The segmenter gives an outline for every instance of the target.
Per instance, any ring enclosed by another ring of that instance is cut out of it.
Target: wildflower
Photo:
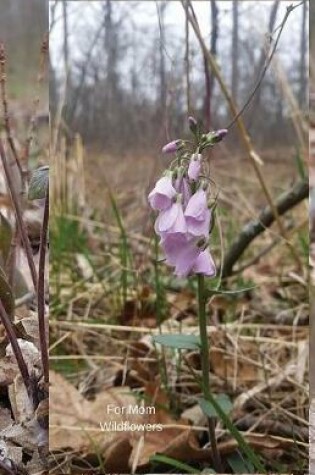
[[[177,195],[177,200],[168,208],[162,211],[158,217],[155,223],[155,230],[157,234],[170,233],[187,233],[187,227],[185,219],[182,205],[181,200],[181,195]]]
[[[150,205],[154,210],[164,210],[171,206],[173,200],[176,195],[176,191],[172,184],[172,175],[170,174],[159,179],[154,188],[149,195],[148,198]]]
[[[192,272],[205,275],[209,277],[214,277],[216,274],[216,269],[215,264],[210,253],[209,249],[206,249],[200,253],[197,258],[192,269]]]
[[[201,168],[201,162],[202,156],[199,154],[195,154],[191,157],[188,169],[188,176],[191,180],[196,181],[199,179],[200,172]]]
[[[177,151],[178,151],[182,144],[182,141],[180,140],[176,140],[172,141],[167,144],[162,148],[162,152],[165,153],[174,153]]]
[[[213,143],[217,143],[221,141],[227,135],[228,131],[227,129],[220,129],[214,132],[213,140]]]
[[[182,195],[182,201],[185,209],[187,205],[191,196],[191,191],[190,186],[187,179],[184,174],[183,170],[180,170],[178,176],[175,181],[174,188],[175,186],[176,191]]]

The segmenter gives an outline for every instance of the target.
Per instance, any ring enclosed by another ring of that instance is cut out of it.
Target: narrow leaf
[[[195,335],[171,334],[165,335],[159,335],[153,336],[154,343],[155,342],[165,346],[178,349],[187,349],[196,350],[200,348],[200,338]]]
[[[157,454],[151,457],[150,458],[150,462],[164,463],[177,469],[180,470],[180,473],[184,472],[188,473],[197,474],[201,474],[200,470],[197,469],[185,463],[176,460],[167,456]]]
[[[233,405],[228,395],[223,393],[223,394],[214,395],[212,396],[225,414],[227,414],[232,411]],[[212,417],[216,417],[217,416],[217,412],[215,408],[211,403],[212,402],[208,402],[207,413],[208,416],[210,416],[210,412]]]

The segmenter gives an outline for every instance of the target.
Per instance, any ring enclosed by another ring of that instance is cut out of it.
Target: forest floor
[[[162,350],[159,345],[153,344],[151,336],[156,333],[195,333],[199,330],[196,315],[196,285],[194,279],[183,280],[175,279],[168,268],[157,260],[156,245],[153,236],[153,224],[146,201],[148,192],[166,164],[165,158],[136,155],[119,158],[83,149],[79,143],[66,171],[69,190],[68,202],[59,202],[52,219],[51,301],[51,353],[50,442],[56,466],[51,473],[120,473],[160,473],[171,470],[175,473],[199,472],[212,473],[212,452],[208,445],[206,421],[197,404],[200,389],[192,374],[200,375],[200,359],[197,351]],[[211,391],[225,400],[230,419],[244,437],[248,445],[260,455],[267,469],[279,473],[305,473],[308,462],[308,211],[305,201],[282,218],[302,262],[302,270],[297,268],[288,249],[274,225],[253,242],[240,263],[248,262],[269,246],[269,251],[254,264],[223,282],[220,288],[233,293],[216,295],[208,304],[211,380]],[[244,224],[255,217],[266,202],[251,165],[244,159],[232,156],[222,146],[211,159],[213,176],[219,189],[219,225],[213,233],[212,252],[217,263],[222,259],[222,242],[225,253]],[[127,405],[143,400],[157,407],[155,415],[138,417],[137,422],[163,423],[163,432],[147,432],[143,438],[139,433],[104,431],[100,425],[110,421],[123,422],[127,417],[108,415],[104,408],[109,404]],[[262,154],[264,178],[275,198],[298,180],[301,167],[293,150],[277,151],[277,160],[272,151]],[[225,473],[251,472],[251,468],[222,422],[218,421],[216,431]],[[215,279],[206,283],[210,289],[219,282]]]

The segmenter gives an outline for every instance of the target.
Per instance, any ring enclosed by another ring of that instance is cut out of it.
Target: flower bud
[[[174,153],[180,149],[182,144],[182,141],[179,139],[168,143],[162,148],[162,152],[165,153]]]
[[[189,127],[192,133],[195,134],[198,132],[198,124],[195,118],[189,115],[188,120]]]
[[[217,143],[224,139],[225,136],[227,135],[228,131],[227,129],[219,129],[213,133],[212,141],[213,143]]]

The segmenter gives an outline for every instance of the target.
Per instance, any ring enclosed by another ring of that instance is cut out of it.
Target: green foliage
[[[209,417],[213,417],[213,408],[214,408],[218,416],[238,443],[241,450],[259,473],[263,474],[267,473],[265,468],[262,463],[260,459],[247,443],[242,435],[234,425],[230,419],[216,399],[213,395],[209,394],[208,400],[204,399],[200,399],[199,403],[204,413]]]
[[[174,334],[170,335],[166,334],[167,335],[159,335],[153,336],[154,342],[169,347],[177,349],[184,349],[199,350],[201,342],[199,337],[195,335]]]
[[[178,473],[184,473],[199,474],[202,472],[201,471],[185,463],[178,461],[177,460],[167,456],[158,454],[151,457],[150,460],[151,463],[160,463],[168,465],[177,469],[181,471]],[[211,472],[214,473],[216,472]]]

